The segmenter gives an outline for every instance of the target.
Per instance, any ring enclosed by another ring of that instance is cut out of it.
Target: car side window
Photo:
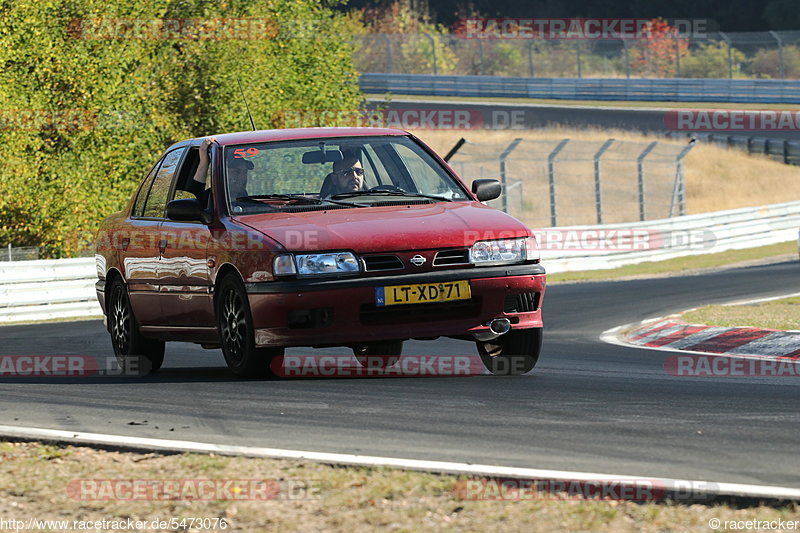
[[[167,200],[169,196],[177,167],[186,149],[185,147],[171,151],[166,155],[162,163],[156,174],[151,187],[141,216],[148,218],[163,218],[165,214]]]
[[[143,216],[144,206],[151,188],[154,179],[163,159],[163,156],[153,167],[144,180],[139,190],[132,212],[132,216],[137,217]]]

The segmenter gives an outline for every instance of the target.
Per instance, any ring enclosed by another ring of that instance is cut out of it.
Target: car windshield
[[[438,161],[410,138],[398,136],[331,138],[226,146],[224,151],[225,171],[225,187],[228,205],[233,214],[255,213],[279,210],[302,210],[326,208],[353,208],[392,204],[428,203],[444,201],[465,201],[471,199],[463,188]]]

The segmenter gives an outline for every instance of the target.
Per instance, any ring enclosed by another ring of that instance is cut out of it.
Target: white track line
[[[256,447],[223,445],[190,441],[159,439],[14,426],[0,425],[0,436],[37,440],[56,441],[77,444],[89,444],[164,451],[204,453],[227,455],[289,459],[303,459],[321,463],[373,467],[382,466],[437,473],[477,475],[520,479],[592,482],[627,482],[634,485],[653,483],[677,491],[691,490],[694,494],[717,495],[793,500],[800,500],[800,489],[786,487],[664,478],[538,469],[437,461],[419,460]]]

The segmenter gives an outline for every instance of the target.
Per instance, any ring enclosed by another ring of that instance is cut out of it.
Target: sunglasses
[[[340,175],[346,176],[354,174],[359,176],[363,176],[364,174],[364,169],[362,168],[353,167],[351,168],[343,169],[339,171],[338,171]]]

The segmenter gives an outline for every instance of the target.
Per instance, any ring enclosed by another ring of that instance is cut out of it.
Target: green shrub
[[[41,246],[43,256],[57,257],[75,254],[80,243],[77,236],[95,230],[104,217],[123,206],[142,177],[167,145],[185,138],[250,128],[236,81],[240,79],[258,127],[269,128],[280,110],[305,110],[358,109],[361,99],[352,62],[352,48],[342,29],[343,17],[313,0],[275,0],[261,4],[244,0],[153,3],[147,0],[72,0],[0,1],[0,140],[6,152],[0,160],[0,245]],[[135,19],[215,19],[264,18],[291,32],[267,39],[142,39],[85,39],[72,21]],[[72,124],[46,125],[46,113],[72,120]]]
[[[698,48],[690,51],[689,56],[681,59],[681,76],[689,78],[729,78],[728,49],[727,44],[722,41],[709,43],[701,44]],[[733,66],[733,76],[741,75],[742,65],[746,59],[744,53],[735,48],[731,48],[731,58]]]
[[[748,69],[752,75],[762,78],[780,78],[780,58],[777,48],[759,49],[756,53]],[[795,45],[783,46],[784,78],[795,79],[800,78],[800,48]]]

